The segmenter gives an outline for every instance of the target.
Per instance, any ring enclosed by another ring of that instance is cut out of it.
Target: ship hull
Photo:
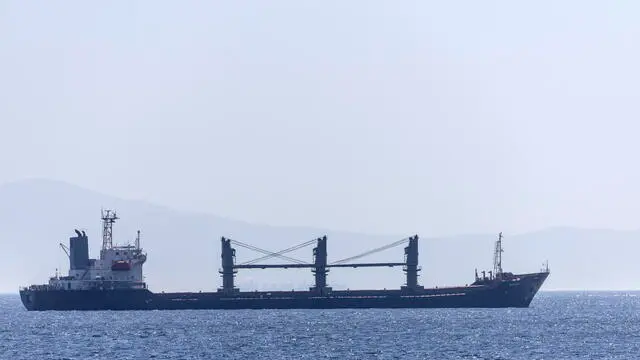
[[[21,289],[20,293],[22,302],[26,309],[32,311],[55,310],[59,311],[82,310],[170,310],[193,309],[314,309],[365,308],[487,308],[528,307],[549,274],[543,273],[517,275],[511,280],[472,286],[411,290],[372,290],[332,291],[327,296],[305,291],[271,292],[238,292],[232,295],[216,292],[154,293],[146,289],[90,290],[59,290]]]

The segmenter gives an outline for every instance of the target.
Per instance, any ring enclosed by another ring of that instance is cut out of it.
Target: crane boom
[[[69,259],[70,257],[70,251],[68,247],[62,243],[59,244],[60,246],[63,250]]]

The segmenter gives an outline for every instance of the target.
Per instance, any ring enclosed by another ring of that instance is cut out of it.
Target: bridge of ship
[[[220,271],[223,282],[222,287],[217,291],[231,294],[239,291],[234,284],[234,279],[238,269],[267,269],[280,268],[284,269],[307,268],[311,269],[315,279],[314,286],[309,289],[315,293],[321,295],[331,292],[331,288],[327,286],[327,274],[330,268],[387,267],[403,266],[403,270],[406,275],[406,284],[400,288],[405,291],[411,291],[424,289],[418,283],[418,273],[421,269],[418,265],[418,236],[415,235],[357,255],[329,263],[327,259],[327,236],[307,241],[276,252],[269,251],[240,241],[222,237],[221,244],[222,269]],[[360,258],[407,243],[404,249],[404,262],[374,262],[370,263],[354,262]],[[236,264],[234,245],[264,254],[261,257],[238,264]],[[317,244],[313,249],[313,263],[305,262],[285,255],[285,254],[313,244]],[[271,258],[278,258],[287,261],[287,263],[275,264],[260,264],[258,263]]]

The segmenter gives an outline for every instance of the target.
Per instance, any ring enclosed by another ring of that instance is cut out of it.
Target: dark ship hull
[[[458,287],[406,290],[353,290],[349,291],[335,290],[324,296],[312,291],[248,292],[237,292],[233,294],[214,292],[154,293],[146,289],[86,290],[59,290],[30,288],[20,289],[21,301],[29,311],[60,310],[165,310],[194,309],[325,309],[356,308],[485,308],[528,307],[536,294],[548,276],[548,271],[530,274],[514,275],[508,280],[481,280],[469,286]]]
[[[103,226],[103,244],[99,259],[89,259],[88,238],[85,233],[75,229],[76,236],[70,238],[68,249],[61,244],[69,258],[69,275],[50,277],[48,284],[33,285],[20,289],[22,303],[28,311],[61,310],[132,310],[227,309],[329,309],[352,308],[486,308],[528,307],[549,274],[548,266],[540,272],[516,275],[501,270],[502,232],[497,239],[494,255],[494,267],[487,278],[485,270],[480,277],[476,269],[475,282],[468,286],[426,289],[418,283],[418,274],[421,270],[418,264],[418,235],[412,236],[358,255],[329,263],[327,253],[327,240],[326,235],[277,252],[268,251],[243,242],[221,237],[221,267],[222,287],[216,292],[153,293],[149,291],[143,279],[142,266],[146,260],[146,255],[140,246],[140,231],[136,239],[136,246],[113,246],[112,227],[118,216],[110,210],[104,210],[102,214]],[[265,269],[269,268],[289,268],[310,269],[315,279],[313,287],[306,291],[240,292],[234,283],[238,269]],[[327,274],[331,268],[390,267],[402,266],[406,276],[405,284],[397,290],[333,290],[327,283]],[[406,243],[403,262],[361,263],[353,260]],[[282,255],[315,243],[312,263]],[[236,249],[232,246],[240,246],[266,255],[240,264],[236,263]],[[259,262],[272,257],[279,257],[289,262],[282,264],[260,264]]]

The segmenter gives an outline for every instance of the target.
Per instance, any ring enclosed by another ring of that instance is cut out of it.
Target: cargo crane
[[[328,263],[327,258],[327,236],[304,242],[276,252],[267,250],[233,239],[221,237],[221,246],[222,267],[221,271],[223,286],[217,291],[232,294],[240,291],[234,284],[234,279],[238,269],[311,268],[315,279],[314,286],[308,290],[319,295],[328,295],[333,289],[327,285],[327,275],[330,268],[385,267],[404,266],[403,270],[406,274],[406,284],[401,289],[406,292],[424,289],[418,283],[418,273],[421,269],[418,265],[418,236],[414,235],[354,256]],[[352,262],[363,257],[401,245],[408,243],[404,250],[405,257],[403,262],[376,262],[370,263]],[[236,245],[251,250],[264,254],[264,255],[255,259],[238,264],[236,264],[235,257],[236,250],[231,245]],[[308,246],[316,242],[316,246],[313,250],[313,264],[284,255],[285,254]],[[278,258],[288,261],[288,263],[274,264],[258,264],[258,262],[272,258]]]

